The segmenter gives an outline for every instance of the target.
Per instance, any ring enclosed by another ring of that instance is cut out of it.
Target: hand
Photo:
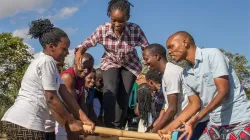
[[[80,133],[83,132],[83,125],[81,121],[76,120],[72,121],[72,122],[68,124],[68,130],[66,126],[66,131],[67,131],[71,130],[69,131],[74,132]]]
[[[162,140],[171,140],[171,136],[173,131],[170,130],[166,128],[163,129],[158,131],[158,134],[161,139]]]
[[[159,130],[157,127],[153,127],[152,131],[150,132],[155,133],[157,133],[158,129]]]
[[[195,116],[193,116],[187,123],[183,122],[182,122],[184,126],[184,128],[177,131],[182,132],[184,133],[179,137],[179,139],[177,140],[182,140],[187,134],[187,140],[190,140],[193,133],[193,130],[196,125],[199,121],[199,119],[197,115]]]
[[[75,53],[74,64],[81,64],[82,62],[81,61],[83,56],[81,55],[87,50],[85,49],[80,45],[75,49]]]
[[[95,124],[87,118],[82,121],[84,125],[91,126],[89,127],[84,129],[84,133],[91,134],[92,134],[95,127]]]

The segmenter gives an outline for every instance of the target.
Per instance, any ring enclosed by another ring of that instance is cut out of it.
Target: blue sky
[[[204,1],[192,0],[136,0],[129,0],[135,6],[131,8],[131,15],[130,22],[133,22],[139,25],[144,31],[150,43],[159,43],[165,46],[165,42],[170,35],[176,31],[183,30],[190,32],[193,36],[198,46],[212,48],[222,48],[228,51],[245,55],[250,62],[250,2],[247,0],[242,0],[238,1],[234,0],[208,0]],[[13,32],[14,35],[25,38],[24,42],[29,45],[34,53],[40,52],[42,48],[40,45],[38,40],[30,39],[27,35],[28,25],[32,20],[40,18],[50,18],[56,26],[65,30],[68,34],[71,41],[71,45],[70,49],[73,49],[92,33],[100,24],[109,21],[106,12],[109,0],[25,0],[6,0],[0,4],[0,32]],[[88,50],[96,59],[95,66],[99,65],[101,57],[104,51],[103,47],[99,45]],[[139,50],[137,54],[141,55]],[[72,56],[68,58],[72,60]]]

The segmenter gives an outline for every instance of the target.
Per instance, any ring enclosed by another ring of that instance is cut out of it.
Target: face
[[[152,80],[148,79],[146,80],[148,85],[151,89],[153,91],[157,91],[157,89],[155,85],[155,82]]]
[[[114,30],[115,31],[121,33],[123,30],[129,18],[126,14],[125,12],[118,10],[111,10],[110,14],[112,27]]]
[[[96,78],[96,82],[95,83],[96,87],[100,89],[101,88],[103,87],[103,79],[101,78]]]
[[[66,37],[62,37],[61,39],[62,40],[57,43],[58,44],[53,45],[55,44],[50,44],[50,48],[52,52],[52,57],[59,63],[64,63],[65,57],[69,54],[68,49],[70,45],[70,40]]]
[[[185,40],[179,37],[180,38],[176,37],[171,37],[167,40],[166,44],[168,51],[169,55],[171,56],[174,61],[178,62],[186,58],[187,54],[187,45],[188,45],[185,41]]]
[[[90,58],[83,57],[81,63],[79,64],[74,64],[76,65],[77,75],[78,77],[83,78],[87,76],[91,71],[93,69],[94,61],[93,59],[88,59]]]
[[[143,55],[144,65],[148,66],[149,69],[157,69],[157,55],[153,55],[152,53],[150,53],[147,49],[143,51]]]
[[[88,88],[93,88],[95,83],[96,77],[95,73],[94,72],[90,72],[85,78],[85,87]]]

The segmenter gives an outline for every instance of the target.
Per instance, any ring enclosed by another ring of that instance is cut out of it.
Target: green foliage
[[[18,37],[13,37],[11,33],[2,33],[4,34],[0,34],[0,89],[3,94],[7,95],[12,94],[14,91],[15,93],[20,86],[20,85],[23,75],[25,72],[30,62],[30,61],[33,57],[28,51],[28,46],[24,44],[22,39]],[[9,95],[13,97],[15,96],[13,95]]]
[[[29,52],[28,50],[28,46],[23,43],[23,39],[22,39],[18,37],[13,37],[11,33],[3,33],[1,34],[0,35],[0,104],[1,102],[0,109],[0,118],[2,118],[2,116],[7,109],[12,105],[20,87],[22,78],[27,68],[30,63],[30,61],[33,57]]]
[[[244,81],[249,79],[250,77],[250,66],[248,65],[248,61],[246,57],[245,56],[238,53],[232,54],[234,53],[228,52],[224,51],[226,50],[220,49],[229,59],[231,64],[232,64],[232,66],[236,72],[238,77],[239,77],[240,82],[243,83]]]
[[[171,56],[167,53],[167,60],[170,62],[180,66],[183,67],[185,66],[187,62],[184,60],[183,60],[179,62],[178,63],[173,60]]]
[[[249,100],[250,100],[250,91],[246,89],[245,90],[246,94]]]

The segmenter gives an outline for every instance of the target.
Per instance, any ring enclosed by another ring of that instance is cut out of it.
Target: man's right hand
[[[70,131],[80,133],[84,132],[83,127],[83,123],[82,122],[78,120],[74,120],[73,122],[69,123],[69,127]]]

